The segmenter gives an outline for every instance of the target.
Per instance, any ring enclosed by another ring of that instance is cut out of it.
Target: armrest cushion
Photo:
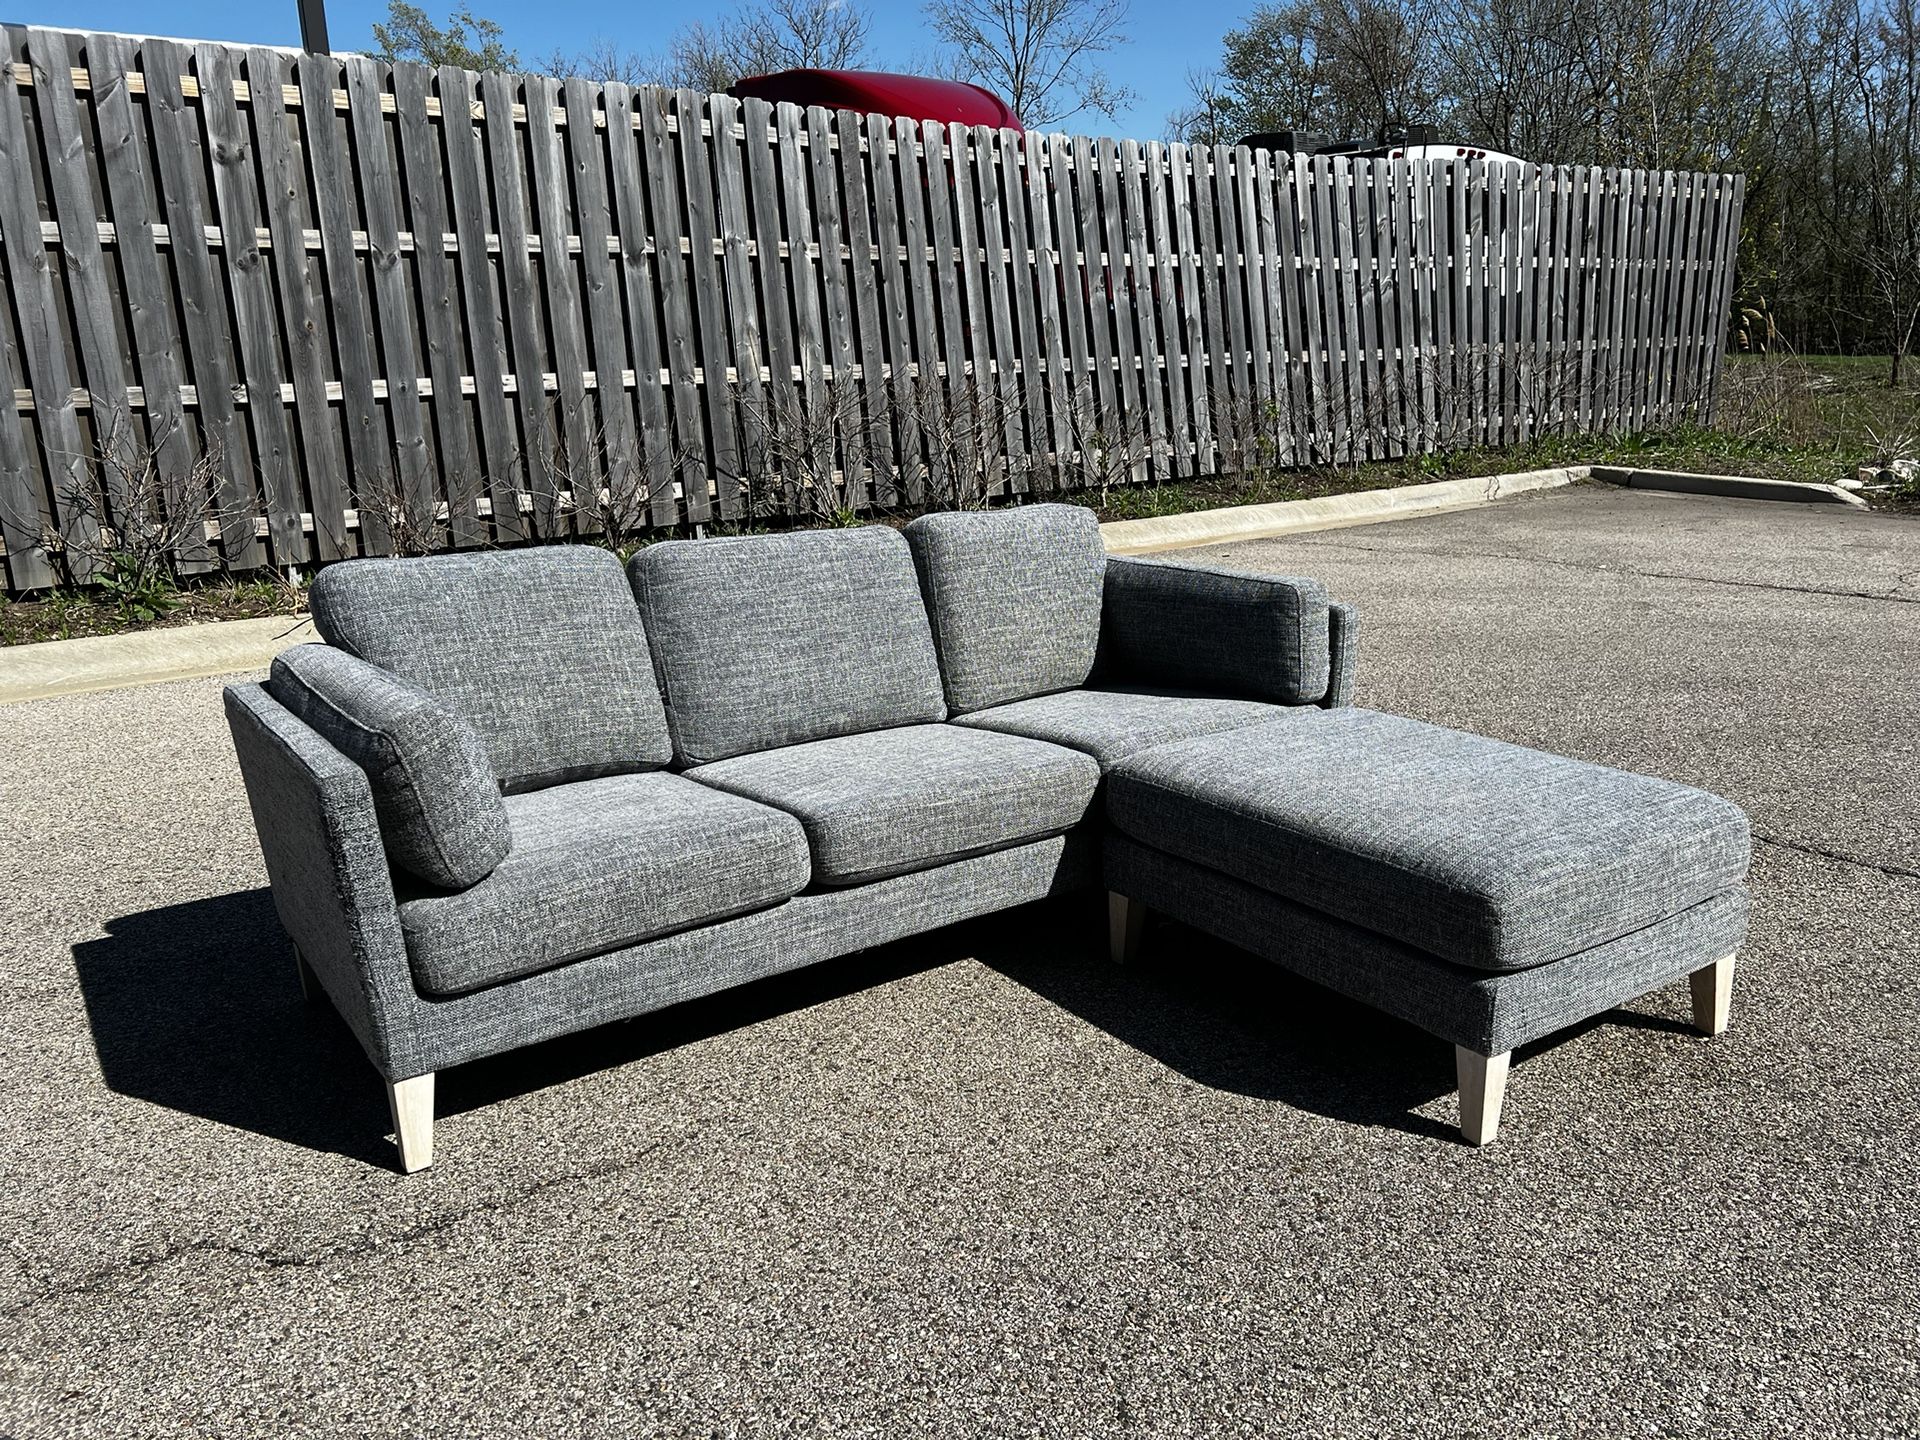
[[[1238,572],[1158,560],[1112,558],[1107,562],[1101,636],[1101,671],[1113,678],[1242,696],[1285,704],[1317,703],[1327,696],[1330,678],[1328,594],[1315,580]]]
[[[389,860],[434,885],[461,890],[487,877],[505,857],[510,845],[508,818],[488,756],[477,732],[414,686],[339,649],[324,645],[301,645],[282,653],[273,663],[268,688],[273,697],[367,774]]]

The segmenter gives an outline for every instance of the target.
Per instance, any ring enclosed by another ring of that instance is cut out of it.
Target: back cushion
[[[837,735],[945,718],[938,666],[908,544],[891,528],[871,528],[659,543],[639,551],[629,564],[629,575],[655,652],[677,756],[686,765]]]
[[[322,570],[310,593],[313,619],[325,640],[417,686],[479,733],[503,789],[510,792],[586,777],[659,768],[671,761],[671,746],[645,634],[616,556],[595,546],[571,545],[465,555],[351,561]]]
[[[277,700],[366,772],[390,862],[438,886],[465,889],[491,873],[510,850],[509,819],[484,747],[472,727],[450,713],[417,688],[338,649],[324,645],[298,645],[273,660],[268,689]]]
[[[949,705],[957,714],[1085,684],[1093,667],[1100,631],[1105,553],[1096,516],[1086,507],[1046,504],[992,512],[934,514],[917,519],[905,528],[924,588]]]

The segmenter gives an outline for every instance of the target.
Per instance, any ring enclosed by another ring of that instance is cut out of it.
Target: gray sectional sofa
[[[1139,946],[1147,907],[1168,911],[1416,1021],[1460,1046],[1464,1131],[1491,1139],[1508,1048],[1685,973],[1707,976],[1702,1023],[1723,1025],[1731,954],[1744,921],[1745,818],[1702,792],[1548,757],[1352,708],[1354,614],[1313,582],[1106,556],[1091,511],[1046,505],[917,519],[912,526],[656,543],[629,563],[588,545],[337,565],[315,580],[311,608],[324,642],[279,657],[265,685],[229,686],[226,705],[279,916],[309,995],[330,997],[388,1083],[403,1169],[432,1163],[433,1075],[441,1069],[1011,906],[1105,884],[1119,958]],[[1581,869],[1625,851],[1633,863],[1602,876]],[[1560,836],[1551,865],[1539,864],[1539,837]]]

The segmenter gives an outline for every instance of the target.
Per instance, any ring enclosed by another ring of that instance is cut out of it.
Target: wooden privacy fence
[[[1739,176],[1289,157],[1240,149],[1003,132],[572,80],[385,65],[366,59],[10,27],[0,123],[0,256],[8,305],[0,377],[15,404],[0,422],[0,530],[11,588],[39,588],[103,562],[119,534],[159,532],[185,568],[299,566],[349,555],[939,503],[1524,440],[1536,433],[1636,429],[1707,414],[1718,375],[1743,195]]]

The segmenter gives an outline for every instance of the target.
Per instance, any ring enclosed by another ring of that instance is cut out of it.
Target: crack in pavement
[[[1805,586],[1639,569],[1631,566],[1590,563],[1509,552],[1478,552],[1407,546],[1374,546],[1348,542],[1300,538],[1293,542],[1305,548],[1343,549],[1371,553],[1479,560],[1501,559],[1593,573],[1637,576],[1787,593],[1888,601],[1904,604],[1920,604],[1920,596],[1897,593],[1907,584],[1903,576],[1890,591],[1847,590],[1814,586]]]
[[[551,1190],[578,1183],[609,1178],[638,1168],[653,1158],[666,1142],[660,1139],[627,1159],[602,1161],[578,1171],[543,1179],[505,1198],[450,1211],[395,1232],[327,1245],[309,1253],[250,1247],[219,1240],[184,1241],[149,1255],[128,1257],[97,1268],[71,1280],[50,1285],[0,1313],[0,1320],[16,1321],[49,1302],[112,1292],[126,1279],[140,1277],[180,1259],[199,1254],[227,1255],[273,1269],[305,1269],[420,1242],[481,1216],[507,1212]],[[34,1267],[15,1252],[30,1275]]]
[[[1754,838],[1765,844],[1874,871],[1891,877],[1920,879],[1920,870],[1870,860],[1805,842],[1791,840],[1755,831]]]

